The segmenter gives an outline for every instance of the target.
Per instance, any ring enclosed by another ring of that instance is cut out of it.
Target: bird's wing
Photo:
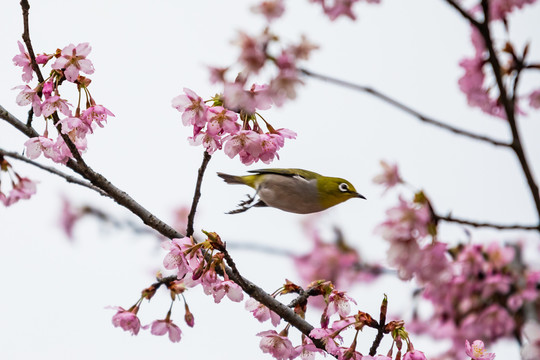
[[[290,168],[286,169],[274,168],[270,168],[266,169],[251,170],[247,172],[259,174],[273,174],[294,177],[300,177],[307,180],[314,179],[321,175],[314,172],[309,171],[301,169]]]

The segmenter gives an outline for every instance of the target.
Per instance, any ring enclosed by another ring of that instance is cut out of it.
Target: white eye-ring
[[[338,187],[341,192],[348,192],[349,190],[349,186],[345,183],[340,183]]]

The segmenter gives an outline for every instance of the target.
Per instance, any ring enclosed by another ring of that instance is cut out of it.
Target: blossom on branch
[[[19,41],[17,41],[20,53],[12,58],[15,65],[23,68],[22,80],[25,82],[30,82],[33,77],[33,71],[30,56],[27,52],[23,44]]]
[[[63,70],[65,76],[68,81],[73,82],[77,80],[80,71],[81,71],[87,74],[94,74],[94,68],[92,62],[85,57],[91,52],[91,46],[87,43],[81,43],[76,46],[71,44],[63,48],[58,59],[50,66],[54,69],[59,70]]]

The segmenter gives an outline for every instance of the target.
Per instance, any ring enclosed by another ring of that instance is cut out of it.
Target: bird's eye
[[[349,186],[345,183],[340,183],[338,187],[341,192],[348,192],[349,190]]]

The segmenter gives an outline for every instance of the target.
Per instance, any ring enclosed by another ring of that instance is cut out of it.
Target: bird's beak
[[[366,197],[358,193],[356,194],[358,198],[365,199],[367,200]]]

